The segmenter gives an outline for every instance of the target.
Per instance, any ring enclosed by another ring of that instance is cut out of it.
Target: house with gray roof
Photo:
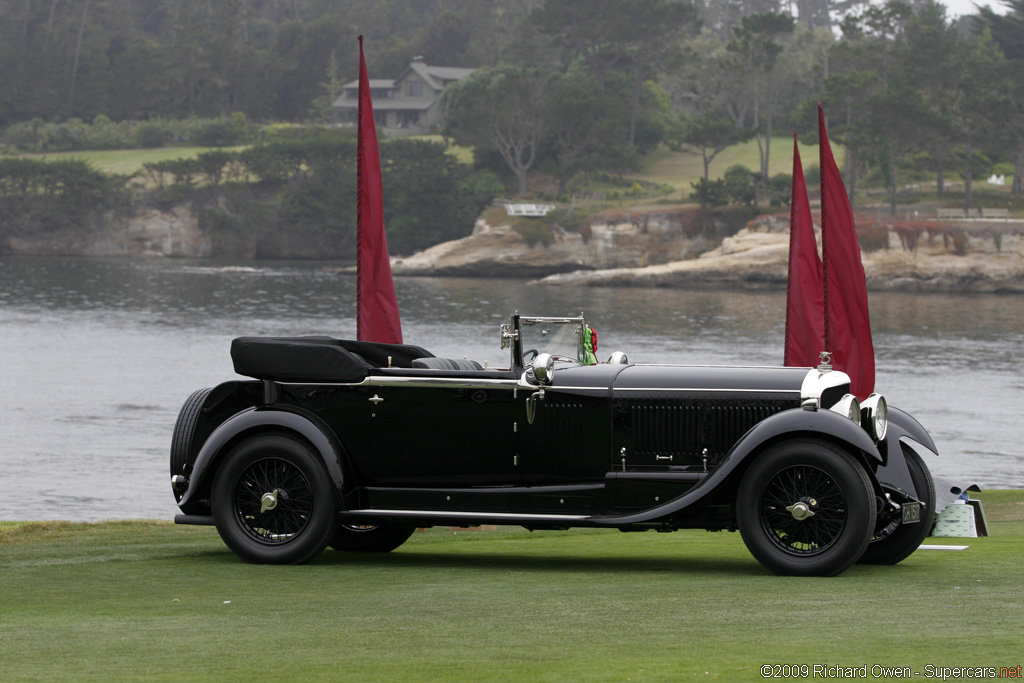
[[[396,80],[370,78],[370,86],[376,124],[386,135],[396,135],[429,132],[442,124],[441,97],[447,86],[458,81],[472,73],[474,69],[466,68],[429,66],[420,57],[416,57]],[[342,94],[332,105],[337,122],[354,125],[357,121],[359,83],[357,79],[345,85]]]

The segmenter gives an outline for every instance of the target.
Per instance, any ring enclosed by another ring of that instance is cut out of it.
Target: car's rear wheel
[[[881,529],[875,533],[859,562],[867,564],[896,564],[912,554],[929,534],[934,523],[936,494],[933,480],[927,467],[922,459],[917,453],[905,449],[904,452],[910,475],[922,505],[921,521],[911,524],[903,524],[900,516]]]
[[[416,528],[409,526],[377,525],[340,525],[329,545],[334,549],[340,551],[369,552],[389,552],[399,547],[411,536]]]
[[[863,468],[851,455],[828,443],[812,440],[800,440],[781,443],[768,449],[751,464],[740,485],[736,504],[739,527],[745,543],[753,556],[766,567],[779,574],[806,576],[834,576],[856,563],[870,540],[875,524],[876,511],[870,480]]]
[[[254,563],[297,564],[309,561],[321,553],[338,528],[332,486],[321,462],[304,442],[282,435],[261,435],[246,440],[233,448],[214,477],[211,502],[215,524],[226,545],[243,560]]]

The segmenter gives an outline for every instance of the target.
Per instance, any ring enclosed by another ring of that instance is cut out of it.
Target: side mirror
[[[511,324],[506,323],[501,325],[501,349],[507,349],[511,347],[513,339],[518,339],[518,332],[516,332]]]
[[[550,384],[553,378],[554,370],[554,357],[547,353],[540,353],[533,362],[533,373],[538,382],[542,384]]]

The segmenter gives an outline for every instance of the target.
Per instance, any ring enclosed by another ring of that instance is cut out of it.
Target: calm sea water
[[[171,433],[179,407],[192,390],[234,378],[228,347],[234,336],[323,334],[354,338],[354,278],[308,263],[247,263],[0,257],[0,520],[169,518],[177,512],[168,482],[168,455]],[[541,287],[507,279],[402,278],[396,281],[405,339],[441,355],[504,364],[507,356],[499,348],[498,328],[515,311],[537,315],[585,314],[599,333],[599,358],[620,349],[634,362],[771,365],[782,363],[785,293]],[[870,305],[878,368],[876,386],[894,404],[910,411],[932,432],[942,456],[929,464],[936,475],[991,488],[1024,488],[1024,373],[1024,297],[881,294],[871,294]]]

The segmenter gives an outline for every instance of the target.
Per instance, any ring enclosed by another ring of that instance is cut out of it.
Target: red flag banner
[[[836,369],[846,372],[851,378],[851,392],[863,400],[873,391],[875,371],[874,356],[870,327],[865,276],[851,206],[828,140],[823,109],[819,105],[822,253],[824,279],[825,342],[832,354],[832,363]]]
[[[822,265],[818,252],[800,155],[794,133],[790,236],[784,362],[785,366],[806,367],[818,365],[820,352],[825,350]]]
[[[363,39],[359,36],[360,55],[359,78],[357,165],[357,340],[401,344],[402,338],[398,306],[391,270],[383,217],[383,202],[379,152],[368,73],[363,52]]]

